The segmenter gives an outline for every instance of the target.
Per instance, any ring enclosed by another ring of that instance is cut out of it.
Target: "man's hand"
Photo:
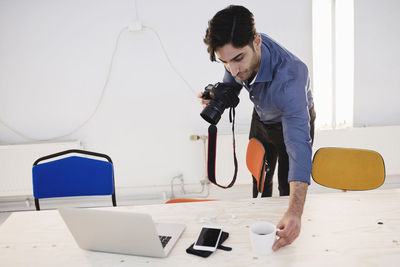
[[[277,235],[279,238],[274,244],[272,248],[275,251],[282,247],[283,247],[290,244],[297,238],[300,233],[301,223],[301,216],[293,215],[286,212],[283,217],[278,224],[277,227],[281,231],[277,230]]]
[[[203,107],[204,108],[209,104],[211,100],[209,99],[206,100],[202,98],[203,94],[201,91],[197,96],[197,97],[201,99],[201,104]]]
[[[279,238],[274,244],[272,248],[275,251],[282,247],[290,244],[299,236],[301,225],[301,218],[303,211],[304,204],[308,187],[307,183],[296,181],[292,181],[290,184],[290,198],[289,205],[288,209],[276,227],[282,231],[277,231],[277,235]]]

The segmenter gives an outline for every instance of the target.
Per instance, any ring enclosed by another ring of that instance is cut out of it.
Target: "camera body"
[[[239,103],[240,100],[238,96],[235,92],[235,86],[231,84],[223,83],[218,83],[214,84],[210,84],[206,86],[204,91],[202,94],[202,99],[211,99],[210,103],[206,106],[200,114],[202,118],[211,124],[216,125],[219,121],[224,110],[231,107],[236,107]]]

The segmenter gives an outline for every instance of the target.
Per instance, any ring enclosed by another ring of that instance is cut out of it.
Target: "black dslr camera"
[[[201,94],[203,99],[211,99],[210,103],[206,106],[200,114],[202,118],[211,124],[216,125],[219,121],[224,110],[228,108],[233,107],[233,108],[237,106],[239,102],[239,98],[235,92],[235,86],[231,84],[223,83],[217,83],[213,85],[211,84],[205,87],[205,91]]]

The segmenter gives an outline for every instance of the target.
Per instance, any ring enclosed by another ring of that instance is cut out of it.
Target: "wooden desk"
[[[116,209],[150,213],[155,221],[174,222],[182,222],[187,224],[187,228],[167,259],[162,259],[94,252],[86,251],[79,249],[57,211],[49,211],[15,212],[0,226],[0,266],[66,266],[70,267],[83,266],[228,266],[326,266],[363,266],[400,266],[400,189],[359,192],[316,194],[308,194],[302,222],[302,231],[299,238],[291,245],[280,250],[269,256],[258,257],[252,253],[247,226],[258,220],[267,220],[276,224],[286,209],[288,202],[288,197],[242,200],[225,202],[223,201],[127,207],[118,207]],[[234,247],[231,252],[219,250],[206,259],[187,254],[185,250],[194,240],[202,224],[220,224],[231,235],[223,245]]]

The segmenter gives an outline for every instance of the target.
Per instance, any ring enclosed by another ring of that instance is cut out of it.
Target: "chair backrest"
[[[40,211],[39,199],[46,198],[80,196],[107,195],[111,195],[113,206],[116,206],[114,177],[113,164],[111,158],[104,154],[82,150],[73,149],[49,155],[38,159],[33,165],[32,171],[33,191],[36,209]],[[57,158],[68,154],[77,154],[67,157]],[[39,162],[46,161],[42,163]]]
[[[257,183],[257,189],[259,193],[263,192],[265,177],[266,168],[265,167],[265,151],[264,147],[260,141],[259,141],[255,138],[251,138],[249,141],[246,154],[246,164],[248,169],[255,179],[256,179]]]
[[[341,148],[328,147],[318,149],[313,158],[312,179],[320,185],[336,189],[349,190],[367,190],[374,189],[382,185],[385,179],[385,168],[382,156],[377,152],[370,150],[350,148]]]

